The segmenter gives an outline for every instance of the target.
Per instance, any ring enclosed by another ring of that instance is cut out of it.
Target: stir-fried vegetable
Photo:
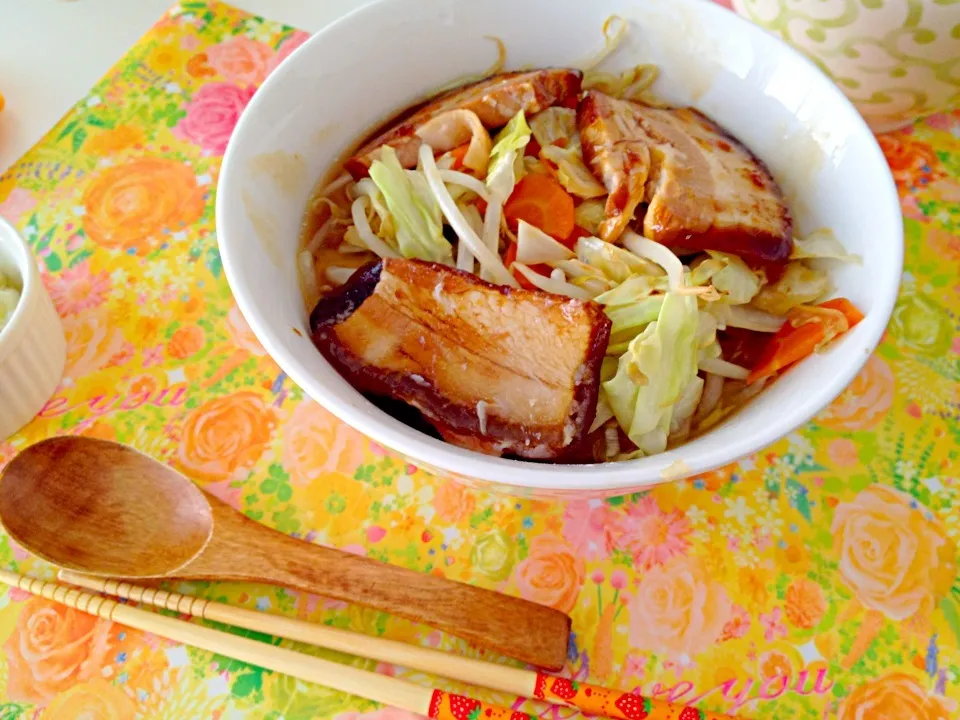
[[[588,231],[590,235],[598,236],[599,232],[599,228],[606,218],[605,209],[605,202],[598,200],[586,200],[578,205],[575,210],[575,219],[576,225],[583,228]]]
[[[522,151],[527,145],[531,138],[531,131],[522,110],[515,115],[497,136],[495,143],[490,151],[488,173],[493,176],[501,164],[508,163],[513,164],[515,160],[523,155]]]
[[[351,207],[353,219],[357,237],[365,247],[382,258],[389,257],[398,258],[402,256],[374,233],[371,228],[366,216],[366,210],[370,204],[369,197],[363,196],[354,201]]]
[[[452,264],[452,250],[442,233],[442,218],[440,206],[429,188],[425,179],[421,173],[403,170],[393,148],[385,146],[380,156],[370,167],[370,177],[383,195],[386,205],[396,224],[397,244],[403,257]]]
[[[651,274],[656,268],[634,253],[594,237],[582,237],[576,243],[577,256],[580,261],[600,270],[606,278],[619,284],[626,281],[633,275],[640,275]]]
[[[437,167],[431,147],[423,144],[419,152],[419,159],[429,185],[445,217],[458,236],[460,242],[466,243],[471,253],[498,283],[514,287],[518,286],[517,282],[506,268],[498,255],[484,244],[467,221],[447,190]]]
[[[517,235],[518,239],[516,255],[516,261],[526,264],[547,263],[551,264],[576,257],[570,249],[542,231],[522,220],[519,223]]]
[[[792,310],[783,326],[770,340],[759,360],[750,372],[747,382],[751,384],[773,375],[812,354],[818,349],[861,321],[864,315],[846,299],[838,298],[813,307],[800,307]]]
[[[789,263],[777,282],[763,286],[752,300],[752,306],[764,311],[779,315],[785,315],[794,307],[813,302],[825,294],[828,288],[828,278],[826,273],[810,268],[800,261],[795,261]]]
[[[803,237],[794,238],[791,259],[797,260],[802,259],[833,259],[860,264],[863,259],[858,255],[847,253],[843,246],[829,229],[821,229]]]
[[[545,110],[533,117],[530,123],[532,133],[541,150],[549,146],[567,147],[571,145],[578,133],[576,119],[576,113],[573,109],[558,107],[554,107]]]
[[[722,295],[725,302],[736,305],[749,303],[760,290],[761,286],[761,279],[745,262],[735,255],[719,252],[709,251],[709,256],[723,263],[723,267],[712,276],[713,285]]]
[[[598,182],[584,162],[579,144],[563,148],[553,144],[543,147],[540,153],[540,157],[556,166],[556,175],[559,182],[569,193],[585,199],[597,198],[607,194],[606,188]]]
[[[620,358],[616,375],[603,385],[607,400],[613,410],[619,424],[642,453],[649,454],[661,452],[666,449],[675,407],[683,392],[697,376],[696,337],[698,319],[697,302],[694,296],[670,292],[665,295],[657,319],[632,341],[626,353]]]

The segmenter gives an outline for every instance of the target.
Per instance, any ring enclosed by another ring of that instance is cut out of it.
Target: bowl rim
[[[854,134],[868,137],[869,152],[880,167],[886,168],[886,198],[878,198],[877,207],[890,209],[896,220],[890,250],[892,255],[887,276],[874,278],[873,306],[859,333],[860,361],[850,363],[826,382],[819,392],[773,422],[765,424],[755,433],[743,433],[736,442],[725,444],[722,453],[706,447],[692,453],[686,443],[656,455],[615,463],[566,465],[504,459],[460,448],[413,430],[391,418],[387,421],[371,418],[360,408],[327,395],[322,402],[307,390],[312,377],[295,357],[286,350],[278,331],[266,323],[238,280],[237,262],[227,238],[232,234],[233,219],[225,206],[227,197],[238,196],[240,172],[237,148],[259,104],[265,103],[270,91],[313,46],[350,25],[374,19],[386,6],[410,0],[375,0],[344,15],[312,35],[269,75],[240,117],[225,153],[218,182],[215,214],[218,243],[224,271],[240,311],[270,356],[307,396],[323,406],[343,422],[382,445],[409,457],[426,469],[522,491],[588,492],[610,494],[648,488],[671,480],[696,476],[757,453],[805,424],[840,395],[861,370],[882,339],[897,298],[903,264],[903,225],[898,192],[878,141],[850,100],[812,61],[786,43],[734,13],[708,0],[673,0],[698,12],[734,24],[747,38],[792,56],[821,80],[836,109],[845,112],[855,128]]]
[[[0,216],[0,245],[11,248],[13,257],[21,283],[20,296],[12,314],[5,326],[0,331],[0,362],[10,352],[27,328],[25,319],[29,313],[27,307],[34,292],[34,288],[40,283],[39,271],[35,262],[33,253],[24,237],[11,222]]]

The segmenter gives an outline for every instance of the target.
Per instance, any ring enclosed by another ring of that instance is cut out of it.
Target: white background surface
[[[72,105],[84,96],[91,86],[174,4],[174,0],[0,0],[0,92],[6,97],[6,109],[0,113],[0,173],[15,161],[49,130]],[[233,0],[230,4],[260,15],[312,32],[369,0]]]

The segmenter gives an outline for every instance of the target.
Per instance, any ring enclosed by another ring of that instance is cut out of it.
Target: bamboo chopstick
[[[492,720],[533,720],[529,715],[437,689],[424,687],[395,678],[325,660],[127,605],[73,588],[0,569],[0,582],[63,604],[74,609],[172,640],[226,656],[336,690],[439,720],[466,720],[472,714]]]
[[[504,666],[488,662],[276,615],[272,615],[171,592],[136,586],[128,583],[61,570],[59,577],[63,581],[97,591],[214,621],[303,642],[379,661],[416,669],[436,675],[529,698],[576,707],[588,713],[623,720],[736,720],[730,716],[701,711],[691,706],[679,706],[657,699],[560,678],[540,672]]]

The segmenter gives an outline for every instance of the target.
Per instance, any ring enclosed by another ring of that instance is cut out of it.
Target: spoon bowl
[[[127,446],[101,440],[57,437],[39,442],[13,459],[6,467],[0,487],[0,517],[9,535],[25,548],[61,567],[90,574],[143,578],[172,575],[197,556],[208,543],[213,532],[213,512],[205,494],[181,474]]]
[[[68,570],[120,579],[170,578],[264,582],[351,602],[434,626],[502,654],[549,669],[560,669],[565,659],[571,620],[559,611],[510,596],[380,562],[290,537],[254,522],[199,488],[177,471],[134,450],[112,442],[81,437],[61,437],[40,442],[19,453],[0,475],[0,522],[15,541],[38,556]]]

